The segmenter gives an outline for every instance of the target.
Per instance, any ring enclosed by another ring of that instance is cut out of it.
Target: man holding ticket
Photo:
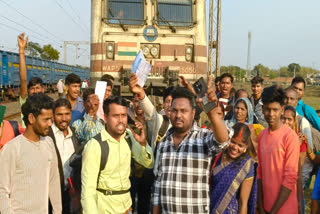
[[[97,115],[97,111],[99,106],[99,100],[98,95],[95,94],[95,90],[93,88],[89,88],[83,91],[83,100],[85,111],[85,113],[82,119],[78,119],[71,125],[75,128],[75,132],[78,138],[81,142],[82,145],[91,139],[96,135],[101,132],[101,131],[104,127],[103,122]]]

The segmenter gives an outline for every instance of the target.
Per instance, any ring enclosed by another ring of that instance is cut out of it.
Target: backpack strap
[[[19,130],[19,126],[17,121],[13,121],[9,120],[9,122],[11,125],[13,129],[15,137],[19,135],[20,134]]]
[[[109,152],[109,146],[107,141],[102,141],[102,138],[101,133],[100,133],[93,137],[99,144],[101,149],[101,153],[100,166],[98,175],[97,180],[97,187],[98,189],[99,180],[101,172],[105,167],[107,163]],[[130,150],[132,149],[132,142],[130,137],[128,133],[126,133],[125,139],[129,146]]]
[[[50,126],[48,135],[53,141],[53,143],[55,148],[58,161],[58,168],[60,177],[61,187],[64,187],[64,174],[63,169],[62,162],[61,158],[60,153],[57,146],[56,141],[52,128]]]
[[[70,126],[70,127],[72,134],[72,140],[75,152],[76,153],[82,152],[82,151],[84,147],[84,146],[81,145],[80,141],[77,136],[75,132],[75,128]]]
[[[101,133],[100,133],[95,136],[94,135],[94,139],[99,143],[101,149],[101,153],[100,166],[98,175],[97,180],[97,187],[98,189],[99,179],[101,172],[105,167],[107,162],[109,151],[109,146],[107,141],[102,141]]]

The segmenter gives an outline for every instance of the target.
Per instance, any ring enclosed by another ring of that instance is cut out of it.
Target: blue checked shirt
[[[183,213],[209,213],[210,204],[209,191],[209,184],[210,164],[213,157],[229,145],[230,140],[224,143],[217,143],[212,132],[207,129],[201,129],[195,123],[189,132],[176,150],[173,141],[173,128],[170,129],[165,137],[160,141],[157,155],[158,167],[155,184],[154,196],[153,201],[154,205],[161,206],[162,213],[174,214]],[[229,129],[229,140],[233,134],[233,130]]]
[[[75,121],[71,126],[75,128],[75,132],[77,136],[80,140],[82,144],[85,143],[90,140],[96,135],[101,132],[101,130],[105,127],[100,119],[97,116],[95,120],[93,120],[93,117],[89,116],[86,112],[83,117],[83,119],[79,119]]]

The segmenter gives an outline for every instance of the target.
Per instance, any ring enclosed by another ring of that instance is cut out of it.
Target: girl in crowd
[[[287,125],[296,132],[299,137],[300,141],[300,148],[299,167],[297,185],[297,194],[299,209],[299,213],[303,213],[302,210],[302,198],[303,194],[302,177],[302,167],[303,167],[306,156],[307,148],[307,137],[299,131],[296,113],[296,112],[295,108],[291,106],[286,106],[284,110],[284,113],[282,117],[282,123],[283,123]]]
[[[248,214],[255,213],[257,194],[257,183],[255,169],[255,161],[250,156],[248,151],[252,148],[250,135],[252,135],[247,125],[242,123],[238,123],[233,126],[234,132],[229,148],[218,155],[215,159],[211,172],[210,195],[210,213],[221,213],[226,214],[233,213]]]
[[[233,115],[231,119],[226,121],[226,125],[231,128],[234,124],[239,123],[247,124],[251,132],[251,139],[254,149],[255,152],[257,148],[257,138],[259,134],[264,128],[261,124],[259,124],[257,119],[254,113],[251,102],[248,98],[239,98],[235,103],[233,109]],[[256,158],[256,154],[249,154],[253,156],[252,157]]]

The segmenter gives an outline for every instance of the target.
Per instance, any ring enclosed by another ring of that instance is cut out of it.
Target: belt
[[[114,191],[110,190],[98,189],[96,190],[104,194],[105,195],[118,195],[128,193],[130,190],[129,189],[127,190]]]

